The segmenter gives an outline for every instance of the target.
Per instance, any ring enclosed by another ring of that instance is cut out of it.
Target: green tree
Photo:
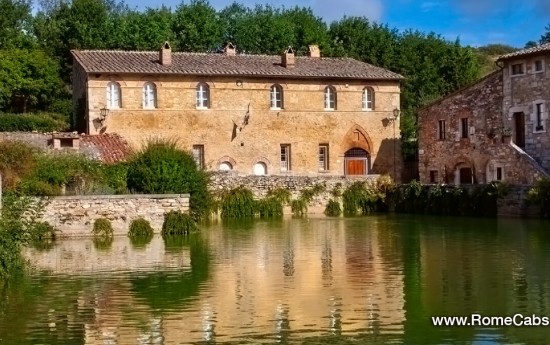
[[[549,24],[545,27],[545,31],[541,37],[539,41],[540,44],[550,43],[550,24]]]
[[[0,51],[0,109],[7,111],[12,111],[20,113],[24,113],[30,110],[45,109],[56,97],[64,92],[63,85],[59,75],[59,71],[58,64],[53,60],[44,52],[40,50],[11,49]]]
[[[134,50],[157,50],[164,41],[174,42],[174,35],[172,31],[172,25],[173,15],[168,7],[163,7],[156,9],[147,9],[143,12],[131,11],[115,14],[112,20],[113,29],[109,44],[109,47],[113,49]]]
[[[173,18],[172,28],[175,40],[174,44],[175,48],[182,51],[201,52],[209,52],[214,50],[222,44],[223,30],[222,24],[215,9],[209,4],[207,0],[191,0],[190,4],[181,3],[176,9]]]
[[[31,37],[25,33],[30,29],[31,13],[31,1],[27,0],[0,0],[0,49],[5,49],[10,47],[29,48],[32,46],[33,41]]]
[[[209,178],[207,174],[198,168],[191,154],[178,148],[175,141],[154,140],[148,143],[143,149],[129,164],[127,175],[127,185],[129,189],[139,193],[190,193],[190,212],[196,220],[209,213],[210,195],[207,188]]]

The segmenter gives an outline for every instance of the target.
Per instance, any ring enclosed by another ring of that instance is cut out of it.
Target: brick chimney
[[[162,46],[159,52],[159,60],[161,65],[166,66],[170,66],[171,64],[171,48],[167,40]]]
[[[224,50],[224,54],[227,56],[235,56],[236,54],[236,49],[235,45],[234,45],[230,42],[225,46]]]
[[[281,57],[281,63],[283,67],[288,68],[294,68],[295,66],[295,57],[293,49],[289,46],[284,52]]]
[[[319,46],[317,45],[309,45],[308,53],[308,57],[313,58],[319,58],[321,57],[320,52]]]

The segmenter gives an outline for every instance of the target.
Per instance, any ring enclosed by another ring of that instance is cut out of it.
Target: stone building
[[[547,104],[550,100],[550,72],[548,67],[550,62],[550,45],[544,45],[502,56],[496,61],[500,69],[470,86],[456,92],[425,107],[419,111],[419,171],[420,181],[424,183],[474,184],[495,181],[506,181],[513,184],[531,184],[539,177],[548,175],[550,168],[550,160]]]
[[[192,152],[199,165],[209,170],[231,170],[238,174],[277,175],[337,175],[398,174],[402,167],[399,140],[400,75],[375,66],[348,58],[322,58],[318,46],[311,46],[308,56],[296,56],[290,47],[280,56],[251,55],[237,54],[234,46],[229,45],[220,54],[174,53],[167,42],[158,52],[115,51],[74,51],[73,84],[76,123],[80,123],[87,134],[117,132],[135,148],[141,147],[147,140],[158,137],[176,139],[182,147]]]

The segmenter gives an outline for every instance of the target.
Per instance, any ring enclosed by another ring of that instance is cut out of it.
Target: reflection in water
[[[126,237],[116,238],[109,249],[98,250],[91,240],[62,240],[50,249],[27,249],[25,253],[38,269],[29,278],[16,281],[1,290],[0,344],[136,344],[241,343],[390,344],[454,344],[459,343],[528,344],[545,343],[550,334],[549,328],[432,327],[430,316],[483,314],[507,316],[517,314],[549,316],[550,266],[550,237],[543,223],[533,222],[410,217],[373,216],[368,218],[291,220],[247,223],[244,230],[236,224],[212,224],[199,234],[165,241],[156,235],[149,244],[136,249]]]

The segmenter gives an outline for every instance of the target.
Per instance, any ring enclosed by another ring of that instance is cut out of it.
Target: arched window
[[[119,83],[113,82],[108,83],[108,84],[106,88],[106,92],[107,108],[111,109],[120,108],[121,106],[121,91]]]
[[[283,109],[283,90],[281,86],[276,84],[275,84],[271,86],[270,93],[270,101],[271,109]]]
[[[209,87],[207,84],[203,83],[199,83],[196,88],[196,107],[200,109],[206,109],[210,108],[210,96]]]
[[[253,170],[253,174],[259,176],[268,174],[267,173],[267,165],[263,162],[258,162],[254,165]]]
[[[366,87],[363,89],[362,102],[362,109],[365,110],[373,110],[374,108],[374,90],[370,87]]]
[[[233,165],[229,162],[227,161],[223,161],[219,166],[219,170],[222,171],[229,171],[233,170]]]
[[[336,90],[335,88],[331,86],[327,86],[325,89],[324,96],[324,100],[325,110],[335,110],[337,106],[337,97]]]
[[[154,83],[150,82],[146,82],[143,87],[143,108],[156,108],[156,87]]]

